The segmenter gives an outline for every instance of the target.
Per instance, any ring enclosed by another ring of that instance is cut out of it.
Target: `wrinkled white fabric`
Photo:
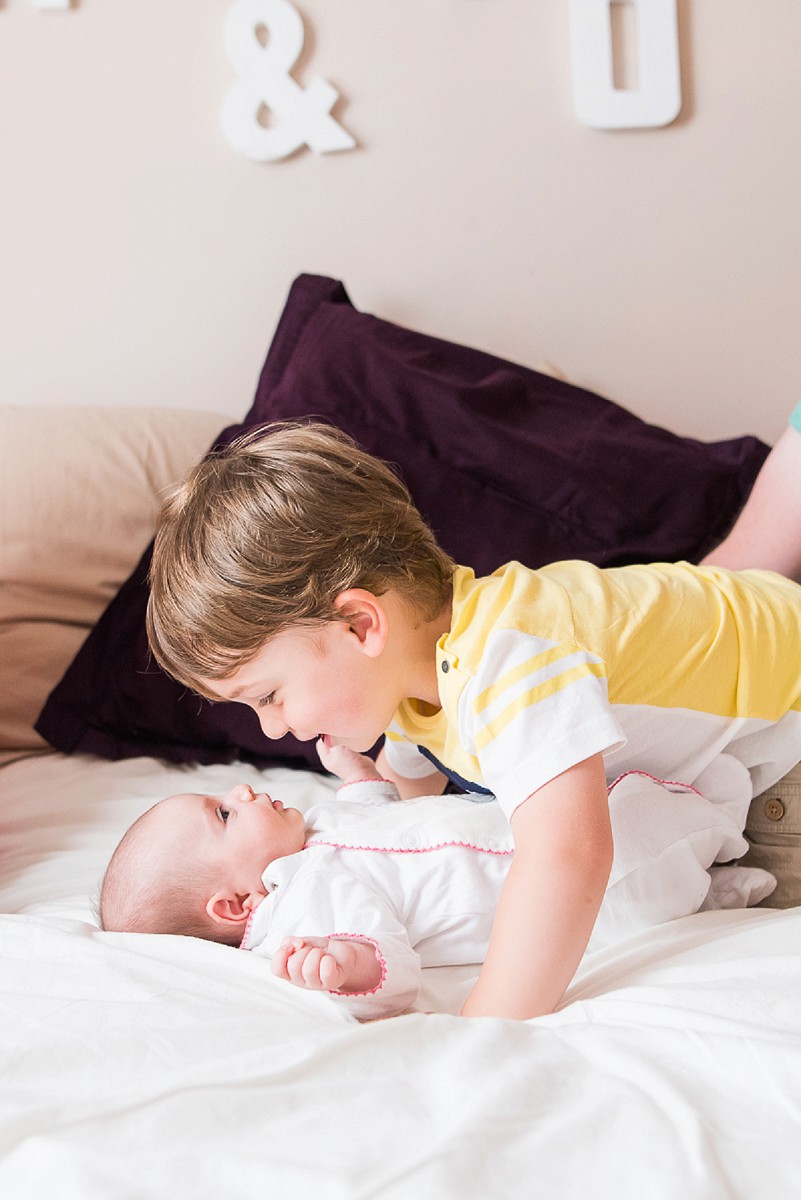
[[[424,967],[483,963],[499,897],[513,854],[512,834],[498,803],[474,803],[458,795],[424,797],[400,803],[395,788],[383,782],[351,784],[340,789],[337,799],[307,810],[307,844],[300,852],[272,861],[262,876],[268,894],[251,916],[241,948],[272,958],[286,937],[359,939],[372,945],[382,974],[378,985],[369,992],[333,994],[331,998],[361,1019],[393,1015],[416,1003]],[[610,878],[588,949],[592,952],[649,927],[693,913],[700,908],[744,907],[767,896],[776,882],[765,870],[728,867],[723,887],[713,863],[739,830],[727,807],[712,804],[694,790],[631,772],[610,788],[610,813],[615,849]]]
[[[4,1200],[109,1200],[109,1196],[141,1200],[252,1200],[253,1196],[337,1200],[477,1200],[524,1197],[529,1200],[784,1200],[797,1194],[801,1095],[801,910],[708,911],[647,931],[586,957],[559,1013],[526,1023],[452,1017],[475,977],[475,968],[428,969],[418,1005],[439,1010],[360,1025],[323,996],[282,985],[259,957],[195,939],[103,934],[92,923],[89,900],[117,838],[137,814],[170,790],[226,791],[238,779],[265,783],[251,767],[177,769],[149,760],[108,764],[57,757],[15,764],[0,771],[0,909],[0,981],[0,1194]],[[301,772],[273,771],[267,777],[272,792],[301,807],[326,797],[330,783]]]

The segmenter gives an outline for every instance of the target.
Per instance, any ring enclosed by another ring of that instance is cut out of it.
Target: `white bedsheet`
[[[255,782],[259,774],[247,766],[175,769],[144,758],[114,765],[53,755],[11,764],[0,772],[0,912],[0,990],[0,1195],[5,1200],[136,1200],[141,1197],[243,1200],[256,1196],[460,1200],[518,1197],[563,1200],[789,1200],[801,1194],[801,909],[710,912],[673,923],[586,959],[559,1013],[526,1023],[454,1017],[475,970],[429,971],[421,1008],[436,1009],[360,1026],[323,996],[301,992],[273,978],[264,960],[222,946],[186,939],[104,934],[95,926],[90,905],[106,859],[131,819],[162,795],[175,790],[222,791],[241,778]],[[307,772],[266,772],[272,793],[305,808],[333,785]]]

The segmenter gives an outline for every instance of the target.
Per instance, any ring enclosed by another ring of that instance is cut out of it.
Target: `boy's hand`
[[[318,738],[316,747],[321,763],[326,770],[338,776],[346,784],[368,780],[377,781],[382,779],[372,759],[366,755],[360,754],[342,745],[330,745],[322,738]]]
[[[271,962],[272,973],[286,981],[309,990],[322,990],[336,992],[368,992],[376,989],[381,983],[382,969],[372,944],[362,941],[304,937],[285,938]]]

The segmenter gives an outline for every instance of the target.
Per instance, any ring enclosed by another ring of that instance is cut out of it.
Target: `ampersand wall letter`
[[[290,0],[235,0],[227,15],[224,28],[224,46],[238,77],[221,104],[220,121],[224,135],[234,150],[254,160],[273,161],[285,158],[306,144],[317,153],[351,149],[356,141],[329,113],[339,94],[327,81],[317,76],[304,89],[289,74],[302,51],[304,36],[303,20]],[[266,125],[259,122],[259,112],[268,109],[272,121]],[[258,33],[263,30],[267,35],[266,44],[262,44]]]

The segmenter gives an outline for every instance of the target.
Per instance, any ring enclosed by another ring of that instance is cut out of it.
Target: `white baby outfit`
[[[497,803],[474,804],[460,796],[446,795],[399,802],[394,786],[385,782],[362,782],[341,787],[336,800],[306,812],[308,839],[301,852],[272,861],[262,876],[268,894],[252,914],[240,948],[271,957],[286,937],[351,938],[372,943],[382,970],[382,980],[371,993],[330,995],[360,1020],[398,1014],[413,1005],[419,993],[422,967],[481,963],[484,959],[498,899],[514,849],[508,822]],[[702,907],[743,907],[765,898],[776,884],[771,874],[752,868],[725,867],[708,870],[733,832],[726,810],[705,800],[693,789],[630,772],[610,787],[610,812],[616,852],[608,886],[588,948],[590,952],[661,922],[690,914]]]

